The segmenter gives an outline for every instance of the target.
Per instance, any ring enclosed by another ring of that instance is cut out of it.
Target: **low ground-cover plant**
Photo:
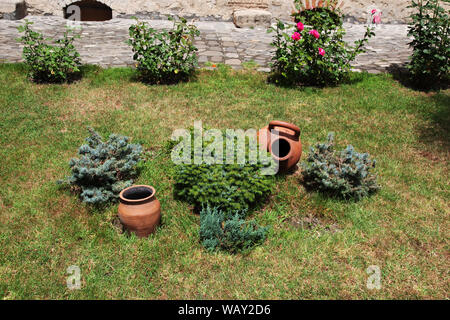
[[[136,167],[141,158],[142,149],[141,145],[128,143],[130,138],[115,134],[110,135],[108,140],[104,142],[101,136],[91,128],[89,128],[90,136],[86,140],[87,144],[82,145],[79,149],[79,158],[75,158],[71,159],[69,164],[72,172],[72,175],[58,182],[72,186],[80,195],[83,202],[96,205],[103,204],[118,198],[120,191],[132,185],[134,177],[137,175]]]
[[[331,18],[326,18],[326,25],[308,26],[300,20],[296,25],[290,25],[279,21],[274,29],[272,26],[267,32],[275,32],[275,36],[271,45],[276,49],[272,59],[272,73],[271,80],[277,83],[292,85],[330,86],[338,84],[347,79],[349,71],[351,71],[351,62],[355,60],[357,56],[365,51],[364,47],[368,41],[374,34],[373,30],[369,26],[367,29],[363,39],[356,41],[354,46],[348,45],[343,39],[345,32],[342,23],[337,25],[333,23]]]
[[[246,212],[225,213],[217,208],[212,208],[208,206],[201,211],[200,216],[200,240],[203,246],[209,251],[223,250],[233,253],[249,250],[255,246],[262,243],[266,239],[268,228],[258,226],[255,221],[245,221]]]
[[[216,207],[226,212],[237,210],[246,210],[253,207],[259,202],[264,201],[271,192],[273,180],[272,176],[262,174],[261,169],[269,166],[264,161],[260,159],[255,163],[249,163],[248,157],[251,146],[246,142],[245,151],[246,163],[242,164],[235,163],[231,164],[227,164],[225,151],[222,156],[223,160],[221,164],[217,163],[210,164],[206,163],[196,164],[195,163],[181,164],[176,165],[174,173],[175,187],[175,194],[181,199],[193,204],[198,211],[207,206]],[[213,140],[207,141],[203,140],[202,150],[205,151],[207,147]],[[235,140],[233,153],[236,159],[238,145]],[[223,141],[226,146],[226,133],[223,131]],[[195,148],[192,148],[191,159],[194,159],[194,154]]]
[[[450,27],[448,11],[441,7],[438,0],[419,0],[413,1],[409,7],[414,9],[408,35],[414,37],[410,45],[413,49],[413,54],[410,62],[407,66],[411,74],[413,84],[417,87],[425,89],[433,88],[437,88],[449,83],[450,75]],[[446,3],[450,3],[450,0],[445,0]]]
[[[73,43],[76,38],[79,38],[79,35],[74,35],[72,29],[67,29],[64,34],[63,38],[54,40],[54,45],[48,44],[53,39],[45,39],[42,34],[31,29],[32,22],[26,21],[24,25],[18,27],[18,31],[25,34],[18,40],[24,44],[23,53],[23,57],[29,71],[29,77],[34,81],[48,83],[60,83],[73,80],[80,75],[81,60],[80,56]]]
[[[197,49],[193,43],[194,37],[200,34],[199,30],[193,25],[188,25],[186,20],[181,17],[179,22],[171,17],[168,19],[175,23],[171,31],[163,30],[159,31],[152,28],[146,23],[138,21],[135,25],[130,26],[129,31],[130,38],[127,43],[131,45],[134,54],[133,58],[137,63],[137,68],[143,81],[154,84],[161,83],[174,83],[187,80],[192,76],[198,64],[198,60],[196,54]]]
[[[354,150],[353,146],[349,145],[343,151],[334,151],[334,133],[329,133],[327,143],[319,143],[314,147],[311,148],[306,161],[302,163],[303,173],[303,182],[307,188],[317,190],[328,194],[346,199],[354,199],[359,200],[375,192],[380,188],[377,182],[377,176],[372,172],[376,165],[376,161],[370,158],[370,155],[366,153],[359,153]]]

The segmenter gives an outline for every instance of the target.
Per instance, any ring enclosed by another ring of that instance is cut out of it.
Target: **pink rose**
[[[292,39],[295,41],[297,41],[301,39],[301,37],[300,33],[296,32],[294,32],[292,36]]]
[[[371,14],[373,15],[378,11],[376,9],[372,9]]]
[[[304,29],[304,24],[302,22],[298,22],[297,24],[297,28],[299,31],[303,31]]]
[[[372,22],[376,24],[380,24],[381,22],[381,17],[382,13],[381,12],[379,13],[375,16],[374,17]]]
[[[326,55],[325,54],[325,50],[324,49],[319,47],[318,50],[319,50],[319,54],[322,56]]]
[[[317,39],[319,39],[320,35],[318,31],[314,29],[310,31],[309,34],[312,35]]]

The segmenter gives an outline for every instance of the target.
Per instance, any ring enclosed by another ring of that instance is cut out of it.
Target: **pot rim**
[[[270,152],[273,158],[275,158],[275,160],[280,161],[288,160],[292,153],[292,147],[291,142],[287,139],[283,137],[278,137],[270,142]],[[279,140],[280,140],[282,139],[288,142],[290,147],[290,149],[287,155],[283,157],[279,157],[274,154],[273,155],[272,149],[272,145]]]
[[[119,195],[120,200],[124,202],[131,203],[138,203],[143,202],[155,197],[156,192],[155,188],[149,185],[133,185],[131,186],[126,188],[121,191]],[[124,192],[137,187],[144,187],[149,189],[152,191],[151,195],[145,198],[139,199],[128,199],[123,196]]]

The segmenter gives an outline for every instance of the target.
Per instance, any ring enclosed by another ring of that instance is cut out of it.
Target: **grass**
[[[135,299],[326,299],[449,299],[450,286],[448,270],[449,252],[449,151],[450,97],[448,91],[430,94],[416,92],[401,86],[388,75],[353,74],[351,84],[325,89],[302,89],[282,88],[267,84],[265,75],[251,71],[233,72],[219,66],[218,71],[201,71],[195,81],[172,86],[147,86],[135,81],[133,69],[110,69],[86,68],[84,80],[68,85],[35,85],[26,80],[24,65],[3,63],[0,67],[0,231],[0,297],[4,299]],[[191,127],[196,119],[211,128],[261,128],[274,118],[295,123],[301,127],[305,155],[309,146],[325,139],[328,131],[334,131],[340,148],[350,143],[359,151],[367,151],[376,158],[381,192],[360,202],[342,201],[307,192],[299,182],[299,173],[279,178],[267,204],[252,215],[259,224],[272,227],[267,241],[249,254],[207,253],[199,243],[199,218],[186,203],[174,200],[170,158],[160,151],[174,129]],[[117,212],[117,204],[100,211],[84,206],[72,193],[57,187],[55,181],[69,174],[68,162],[88,135],[86,126],[91,126],[104,136],[114,133],[129,135],[152,153],[136,183],[154,185],[163,210],[163,226],[147,240],[120,234],[114,224]],[[82,289],[70,291],[66,288],[67,267],[77,264],[81,269]],[[369,290],[366,286],[369,265],[378,265],[382,271],[381,290]]]

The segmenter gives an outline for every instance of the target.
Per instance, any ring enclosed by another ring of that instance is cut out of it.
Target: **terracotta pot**
[[[293,124],[281,121],[271,121],[269,125],[258,131],[258,139],[260,147],[271,153],[273,158],[279,163],[279,172],[287,172],[294,168],[300,159],[302,152],[302,145],[300,139],[300,128]]]
[[[127,230],[134,233],[139,237],[146,237],[155,231],[156,227],[160,224],[161,216],[160,203],[155,196],[155,190],[153,187],[144,185],[135,185],[121,191],[120,196],[120,203],[118,209],[119,217],[121,222]]]

